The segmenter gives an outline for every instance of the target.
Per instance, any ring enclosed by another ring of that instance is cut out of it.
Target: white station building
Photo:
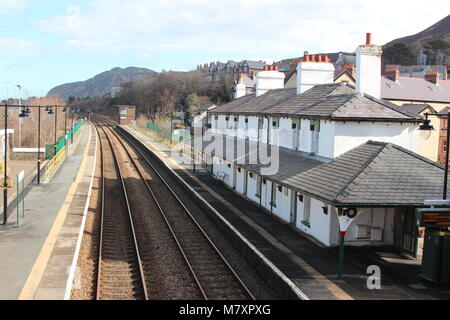
[[[369,35],[365,44],[356,49],[357,88],[345,83],[333,83],[335,68],[326,56],[309,57],[297,65],[297,88],[284,88],[284,74],[272,68],[259,72],[256,77],[256,93],[237,97],[231,102],[207,112],[211,132],[198,138],[193,142],[196,161],[202,164],[237,193],[247,198],[304,234],[313,238],[326,246],[337,246],[339,239],[339,216],[351,212],[356,214],[346,234],[345,245],[391,245],[413,254],[417,248],[417,229],[415,223],[415,208],[423,206],[424,199],[439,198],[443,175],[443,167],[417,154],[419,129],[422,119],[391,103],[380,99],[381,46],[371,44]],[[187,157],[191,155],[191,144],[185,143],[184,150]],[[270,156],[265,158],[267,149]]]

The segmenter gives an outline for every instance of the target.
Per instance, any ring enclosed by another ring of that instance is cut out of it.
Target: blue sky
[[[434,0],[430,9],[426,9],[422,1],[392,0],[365,1],[359,0],[324,0],[320,1],[286,0],[224,0],[219,2],[203,0],[71,0],[0,0],[0,97],[5,98],[7,88],[11,97],[15,95],[13,83],[21,84],[25,90],[23,96],[43,96],[53,87],[63,83],[85,80],[101,72],[117,67],[138,66],[159,71],[163,69],[185,71],[194,69],[197,64],[219,60],[262,59],[268,62],[301,55],[306,49],[311,53],[321,52],[352,51],[365,40],[365,32],[372,32],[374,43],[383,44],[395,38],[419,32],[449,14],[448,0]]]

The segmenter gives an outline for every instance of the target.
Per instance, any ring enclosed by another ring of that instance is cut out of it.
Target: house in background
[[[298,230],[314,238],[327,246],[337,246],[339,230],[338,217],[343,212],[354,212],[356,217],[345,238],[346,245],[391,245],[414,254],[417,247],[417,231],[414,208],[423,206],[424,199],[436,198],[440,196],[443,167],[417,154],[422,110],[407,110],[381,98],[381,47],[371,44],[369,35],[366,44],[358,47],[356,53],[356,87],[346,83],[333,83],[336,68],[327,56],[302,59],[297,66],[297,84],[295,88],[284,88],[284,75],[275,66],[256,75],[256,93],[242,96],[229,103],[209,111],[213,142],[208,142],[210,135],[203,136],[200,142],[194,144],[196,158],[199,163],[207,163],[212,173],[232,189]],[[270,155],[279,154],[278,170],[267,172],[267,164],[249,161],[263,149],[273,150]],[[184,151],[190,156],[190,145],[186,144]],[[213,143],[215,152],[211,151],[206,143]],[[242,153],[234,154],[235,149],[240,146]],[[222,154],[216,150],[226,150]]]
[[[420,78],[424,79],[427,73],[431,71],[437,71],[439,75],[438,78],[441,80],[447,80],[448,76],[447,66],[443,65],[414,65],[410,66],[394,65],[386,65],[386,70],[394,68],[398,69],[400,77],[409,77]]]
[[[208,128],[208,112],[216,108],[218,106],[214,104],[206,104],[201,106],[191,115],[191,122],[193,127],[198,128],[203,128],[203,130],[209,129]]]
[[[430,113],[439,113],[446,108],[450,106],[450,80],[440,80],[440,73],[436,70],[427,72],[424,78],[406,77],[401,77],[400,70],[396,67],[388,67],[381,79],[381,97],[386,100],[409,109],[416,108],[420,109],[423,106],[428,106],[428,109],[423,109]],[[419,149],[418,153],[433,161],[446,162],[438,155],[443,153],[444,142],[441,133],[443,129],[441,119],[432,115],[429,119],[435,129],[431,132],[423,132],[420,134]],[[416,104],[417,107],[411,106]]]
[[[226,64],[218,61],[207,64],[197,66],[197,71],[201,72],[206,78],[208,82],[214,83],[219,81],[222,74],[226,74],[231,75],[234,81],[237,81],[242,74],[246,74],[248,78],[253,79],[257,72],[263,70],[264,66],[266,66],[266,62],[261,60],[257,61],[249,60],[244,60],[237,62],[233,60],[229,60]]]

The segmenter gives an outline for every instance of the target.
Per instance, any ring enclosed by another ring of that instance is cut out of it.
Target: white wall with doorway
[[[291,197],[291,191],[285,187],[280,185],[274,184],[274,188],[273,193],[275,206],[272,207],[272,212],[286,222],[290,222]]]

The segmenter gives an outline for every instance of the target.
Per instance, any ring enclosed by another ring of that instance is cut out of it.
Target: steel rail
[[[194,224],[203,237],[216,253],[221,261],[225,266],[240,286],[246,296],[251,300],[255,300],[255,298],[250,291],[212,241],[188,209],[167,182],[153,165],[142,152],[137,145],[122,133],[118,133],[127,141],[148,166],[152,169],[174,198]],[[149,192],[155,201],[159,210],[167,224],[184,258],[200,289],[205,299],[208,300],[208,296],[200,282],[180,242],[157,198],[138,167],[124,144],[118,136],[116,132],[111,129],[110,130],[117,138],[119,140],[129,156],[137,170],[141,178],[144,180]],[[112,124],[102,119],[101,122],[111,125]]]
[[[144,295],[144,299],[148,301],[148,295],[146,286],[142,263],[140,256],[139,247],[137,240],[132,216],[126,189],[123,177],[112,143],[105,130],[101,125],[102,129],[110,148],[114,161],[114,165],[120,178],[122,187],[123,194],[127,209],[128,217],[130,222],[130,226],[133,239],[133,247],[136,254],[136,258],[139,269],[140,282]],[[101,173],[101,209],[100,216],[101,214],[100,231],[99,258],[97,278],[97,283],[96,298],[98,301],[101,297],[101,283],[102,267],[103,245],[104,222],[105,200],[105,173],[103,144],[98,126],[95,126],[100,139]]]

